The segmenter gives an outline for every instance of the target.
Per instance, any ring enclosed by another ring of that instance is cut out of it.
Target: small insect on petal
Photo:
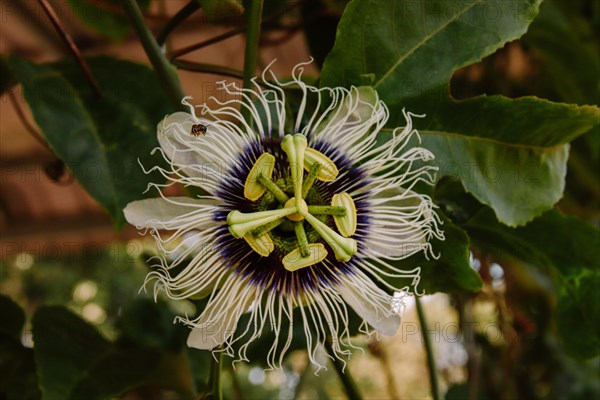
[[[328,157],[322,153],[316,150],[308,147],[305,151],[304,160],[304,168],[310,173],[312,166],[317,162],[321,167],[317,175],[317,179],[324,182],[330,182],[336,179],[339,173],[338,169],[332,160]]]
[[[309,254],[307,257],[302,257],[300,248],[297,248],[285,256],[282,260],[282,262],[286,270],[291,271],[295,271],[318,263],[324,260],[328,254],[323,244],[320,243],[308,244]]]
[[[207,132],[207,128],[205,125],[201,124],[194,124],[191,129],[190,134],[196,137],[205,135]]]
[[[344,216],[336,215],[333,216],[338,231],[345,237],[350,237],[355,233],[357,226],[357,211],[353,200],[349,194],[345,192],[334,195],[332,199],[332,206],[343,207],[347,210]]]
[[[247,232],[242,238],[249,244],[252,249],[263,257],[267,257],[274,249],[274,244],[269,234],[265,233],[257,237],[250,232]]]
[[[267,153],[263,153],[254,164],[246,179],[244,186],[244,197],[252,201],[258,200],[266,191],[266,187],[259,183],[259,174],[268,179],[271,179],[275,164],[275,157],[272,155]]]

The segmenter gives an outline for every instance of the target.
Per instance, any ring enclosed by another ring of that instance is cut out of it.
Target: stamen
[[[357,244],[356,240],[350,238],[346,238],[337,233],[325,224],[307,212],[305,218],[326,242],[327,242],[334,252],[337,260],[345,262],[350,260],[353,255],[357,253]]]
[[[302,257],[300,251],[300,247],[287,254],[282,260],[285,269],[289,271],[295,271],[318,263],[324,260],[328,254],[327,251],[322,243],[308,244],[309,254],[307,257]]]
[[[316,164],[321,166],[321,167],[316,178],[324,182],[330,182],[336,179],[339,173],[338,169],[332,160],[328,157],[322,153],[312,148],[307,148],[305,151],[304,163],[304,167],[308,172],[312,171],[313,166]]]
[[[246,179],[244,186],[244,197],[252,201],[256,201],[264,194],[267,189],[259,180],[261,175],[270,180],[275,166],[275,157],[272,155],[264,152],[257,160],[250,171]]]
[[[272,222],[266,224],[252,231],[252,234],[257,237],[269,232],[273,229],[280,225],[282,223],[286,221],[286,217],[282,217]]]
[[[303,226],[303,222],[295,222],[294,224],[294,228],[299,245],[300,251],[302,257],[308,257],[309,253],[308,240]]]
[[[318,174],[322,167],[319,163],[314,163],[310,169],[309,173],[305,180],[303,184],[302,192],[302,196],[304,199],[307,195],[317,177]]]
[[[255,212],[251,213],[243,213],[236,210],[230,212],[227,217],[227,221],[230,233],[236,238],[241,238],[248,232],[278,219],[298,212],[298,207],[290,207],[279,209]]]
[[[348,212],[344,215],[334,215],[334,221],[339,231],[343,236],[348,237],[352,236],[356,232],[357,224],[357,211],[353,200],[349,194],[345,192],[334,195],[332,199],[332,206],[336,208],[344,208]]]
[[[308,206],[308,212],[313,215],[324,215],[345,216],[346,214],[346,208],[341,206]]]
[[[258,182],[262,185],[268,190],[272,193],[279,203],[284,204],[289,200],[289,197],[268,177],[261,173],[258,176]]]
[[[274,244],[269,234],[265,233],[259,236],[255,236],[252,232],[247,232],[242,238],[249,244],[252,249],[263,257],[267,257],[274,249]]]
[[[302,188],[304,165],[304,155],[307,145],[307,140],[305,136],[301,134],[297,134],[293,135],[286,135],[283,140],[281,146],[283,150],[287,155],[291,171],[294,188],[294,195],[297,205],[302,198]]]

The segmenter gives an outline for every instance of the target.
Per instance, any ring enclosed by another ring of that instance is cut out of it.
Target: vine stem
[[[247,9],[247,21],[246,19],[247,28],[243,77],[243,88],[248,89],[252,87],[251,79],[255,76],[257,63],[257,59],[259,47],[262,19],[263,0],[250,0],[249,6]],[[242,107],[241,111],[244,118],[250,124],[251,113],[247,107]]]
[[[180,110],[186,111],[181,102],[184,96],[181,86],[179,84],[174,67],[167,60],[146,24],[142,13],[136,1],[137,0],[123,0],[122,4],[129,18],[156,73],[161,83],[169,98],[175,107]]]
[[[205,399],[218,400],[222,400],[221,381],[222,352],[217,352],[218,353],[215,358],[214,353],[211,362],[210,373],[208,385],[210,391]]]
[[[48,18],[69,50],[77,61],[82,71],[92,90],[97,97],[101,97],[101,92],[99,86],[92,73],[90,68],[83,58],[77,46],[72,38],[62,25],[59,18],[51,4],[46,0],[37,0],[42,7]]]
[[[345,370],[346,365],[343,361],[336,357],[332,345],[331,338],[327,338],[324,342],[324,345],[327,351],[331,356],[334,367],[337,373],[349,399],[352,400],[361,400],[362,397],[354,380],[349,372]]]
[[[236,69],[218,65],[201,63],[180,59],[176,59],[172,61],[173,65],[180,69],[188,71],[219,75],[226,76],[234,78],[243,79],[243,72]]]
[[[421,328],[421,332],[426,353],[428,367],[433,400],[440,400],[439,383],[438,381],[437,370],[433,350],[429,335],[428,334],[428,329],[424,310],[419,297],[415,294],[415,303],[419,321]]]
[[[175,59],[194,51],[201,49],[210,45],[224,40],[244,32],[248,29],[246,22],[243,26],[240,26],[216,36],[195,44],[180,49],[174,50],[168,53],[168,58],[171,60]],[[262,20],[262,25],[264,25],[268,22],[272,21],[301,4],[304,0],[292,1],[287,5],[269,15]]]
[[[190,2],[179,11],[165,24],[163,28],[156,37],[156,40],[159,46],[164,45],[170,33],[174,30],[191,15],[201,8],[199,2],[195,0],[191,0]]]

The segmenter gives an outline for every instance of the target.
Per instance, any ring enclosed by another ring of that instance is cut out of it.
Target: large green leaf
[[[152,349],[114,350],[105,355],[84,374],[72,391],[67,400],[99,400],[112,399],[123,394],[127,391],[143,385],[159,386],[177,391],[182,399],[194,399],[194,394],[192,378],[189,372],[185,353],[174,354],[156,349]]]
[[[481,289],[482,283],[480,276],[470,265],[469,255],[470,247],[470,242],[466,233],[441,213],[440,216],[444,224],[440,227],[444,230],[445,240],[432,239],[433,252],[440,258],[427,257],[420,253],[402,261],[392,262],[392,265],[408,270],[417,267],[421,268],[420,282],[417,288],[417,293],[432,294],[436,292],[475,292]],[[392,278],[383,276],[386,281],[396,287],[401,287],[412,284],[404,279]]]
[[[373,85],[390,108],[398,111],[405,106],[415,112],[432,111],[421,109],[424,97],[435,95],[436,102],[446,102],[448,84],[454,70],[477,61],[501,47],[507,42],[523,35],[535,14],[541,0],[523,0],[500,2],[493,0],[469,0],[458,2],[451,0],[412,2],[397,0],[354,0],[347,7],[340,22],[335,46],[326,61],[322,73],[322,84],[328,86],[346,86],[359,84],[365,74],[373,74]],[[401,113],[393,113],[390,123],[396,127],[404,123]]]
[[[98,33],[111,39],[117,41],[123,40],[130,31],[130,25],[127,17],[120,8],[119,0],[106,0],[102,2],[87,0],[69,0],[67,3],[82,22],[86,25],[93,29]],[[137,0],[140,8],[145,9],[149,6],[151,0]]]
[[[10,298],[0,294],[0,309],[2,317],[2,324],[0,327],[0,333],[6,334],[20,340],[21,333],[25,320],[25,315],[22,309],[14,302]]]
[[[172,351],[167,347],[149,347],[132,340],[138,337],[120,334],[126,338],[116,345],[105,340],[96,329],[63,307],[42,307],[36,313],[33,320],[33,331],[35,346],[35,356],[40,386],[45,400],[111,399],[142,385],[152,385],[176,391],[184,399],[192,399],[195,392],[186,353],[182,351]]]
[[[112,346],[99,334],[96,329],[62,307],[42,307],[35,314],[33,320],[33,336],[35,344],[35,355],[40,387],[45,400],[63,400],[68,399],[72,389],[91,365],[99,360]]]
[[[2,317],[2,324],[0,327],[0,398],[8,400],[37,400],[42,397],[37,387],[37,378],[35,372],[35,364],[32,350],[23,346],[21,342],[21,333],[25,320],[25,315],[22,309],[8,297],[0,295],[0,314]]]
[[[423,142],[434,151],[443,174],[455,165],[476,165],[478,169],[497,167],[504,176],[522,176],[518,169],[524,165],[533,175],[529,182],[518,178],[508,185],[506,181],[492,182],[460,176],[466,189],[480,201],[492,207],[501,221],[509,225],[522,225],[551,207],[563,193],[566,148],[561,146],[587,131],[600,122],[600,111],[595,107],[583,107],[554,103],[533,97],[512,100],[499,96],[483,96],[461,101],[454,101],[449,94],[449,82],[454,70],[480,60],[508,42],[523,35],[538,9],[539,0],[523,0],[504,2],[488,0],[408,2],[397,0],[354,0],[348,6],[339,25],[336,43],[324,65],[321,82],[325,86],[341,86],[360,85],[369,79],[391,111],[389,127],[405,125],[401,109],[405,107],[412,112],[426,114],[425,118],[412,121],[421,132],[433,134]],[[528,208],[519,210],[512,200],[528,198]]]
[[[155,131],[156,124],[170,109],[152,71],[143,65],[104,57],[88,59],[91,69],[100,86],[102,93],[101,99],[95,96],[75,63],[66,63],[55,65],[38,65],[13,56],[10,60],[11,68],[23,86],[25,97],[37,122],[50,146],[69,167],[83,187],[98,201],[113,219],[116,226],[120,226],[125,222],[122,210],[128,202],[142,198],[149,182],[158,182],[161,178],[157,173],[145,174],[139,164],[149,167],[162,163],[159,157],[149,155],[152,149],[158,146]]]
[[[539,62],[539,66],[542,76],[540,80],[538,89],[548,98],[580,104],[596,104],[600,101],[599,94],[600,74],[600,44],[595,36],[593,28],[593,18],[583,18],[589,11],[572,1],[556,0],[545,0],[541,6],[539,14],[521,40],[532,50]]]
[[[600,329],[597,323],[600,319],[599,294],[598,288],[599,278],[599,268],[600,230],[580,221],[575,218],[562,215],[554,211],[547,212],[524,227],[513,229],[500,224],[489,209],[483,209],[464,226],[475,244],[485,249],[489,254],[502,259],[517,260],[546,269],[556,276],[559,287],[558,324],[564,342],[568,350],[575,356],[589,358],[600,354]]]
[[[495,143],[489,140],[480,140],[468,136],[448,135],[424,131],[422,135],[422,145],[432,151],[437,156],[433,162],[439,167],[439,176],[453,176],[460,179],[465,189],[482,203],[491,206],[500,220],[508,225],[516,225],[523,223],[544,212],[551,205],[561,198],[564,186],[569,145],[564,145],[543,149]]]

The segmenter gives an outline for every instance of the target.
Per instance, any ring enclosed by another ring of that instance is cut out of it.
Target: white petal
[[[362,86],[352,88],[348,91],[341,89],[337,92],[339,105],[328,112],[325,120],[316,126],[314,138],[326,141],[334,145],[355,161],[359,161],[373,146],[376,141],[376,132],[383,127],[388,118],[388,113],[386,107],[378,98],[377,92],[371,87]]]
[[[239,162],[239,156],[244,149],[249,146],[252,140],[258,140],[256,136],[249,136],[241,131],[236,131],[231,122],[223,120],[217,121],[212,121],[202,118],[198,118],[188,113],[178,112],[165,117],[157,126],[157,132],[158,140],[164,152],[176,169],[181,169],[188,177],[198,178],[194,184],[202,187],[210,193],[214,193],[216,189],[234,165]],[[195,137],[191,132],[194,124],[203,124],[206,128],[206,133]]]
[[[432,205],[429,198],[412,191],[399,188],[390,188],[377,193],[370,201],[370,210],[369,233],[365,240],[366,253],[385,258],[394,259],[402,259],[425,249],[431,230],[431,225],[433,218]]]
[[[394,336],[400,325],[401,320],[399,315],[391,311],[392,307],[392,297],[388,295],[374,284],[369,278],[363,279],[359,283],[352,280],[353,277],[348,277],[339,285],[336,288],[346,303],[350,305],[359,316],[375,329],[386,336]]]
[[[157,135],[159,143],[167,156],[175,163],[181,166],[192,164],[200,164],[202,161],[197,153],[189,151],[189,141],[196,139],[191,133],[193,125],[203,122],[206,126],[206,121],[202,121],[198,122],[191,114],[184,112],[176,112],[165,117],[157,126]]]
[[[230,276],[227,280],[236,280],[239,284],[231,286],[226,283],[225,285],[215,297],[211,299],[198,320],[193,322],[194,327],[188,336],[187,345],[191,347],[206,350],[212,349],[222,344],[235,333],[236,328],[238,321],[242,314],[246,312],[255,299],[255,289],[246,286],[244,290],[240,290],[240,285],[248,285],[248,283],[240,280],[237,276]]]
[[[169,198],[156,198],[134,201],[130,203],[125,207],[124,212],[126,220],[131,224],[139,228],[176,229],[191,218],[198,223],[198,230],[213,220],[210,212],[216,205],[215,201],[208,200],[202,200],[185,197],[171,197]]]

